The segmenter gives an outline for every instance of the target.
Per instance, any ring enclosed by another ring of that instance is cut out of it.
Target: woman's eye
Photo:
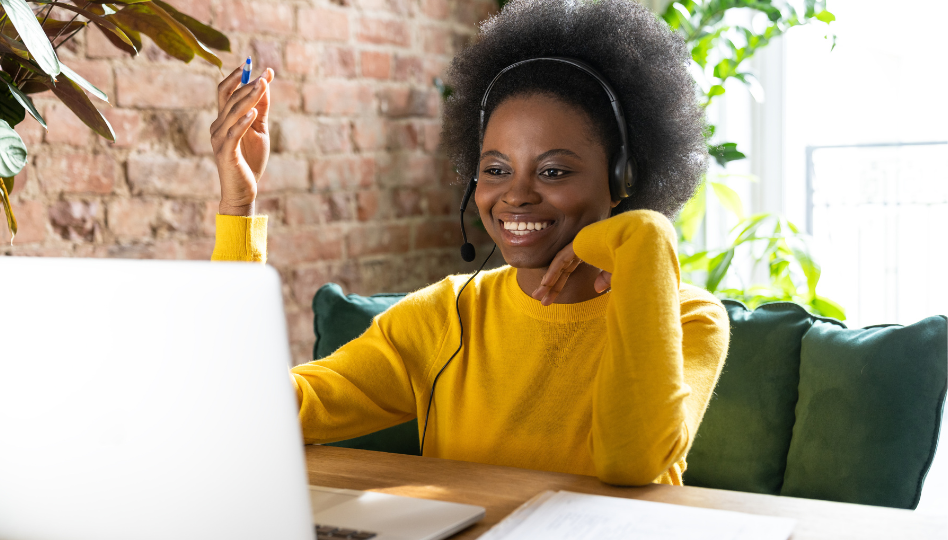
[[[557,178],[562,176],[566,174],[566,171],[553,168],[542,170],[541,175],[545,176],[549,178]]]
[[[494,167],[492,167],[485,169],[484,172],[485,173],[492,176],[499,176],[503,174],[505,174],[504,173],[503,169],[498,168]]]

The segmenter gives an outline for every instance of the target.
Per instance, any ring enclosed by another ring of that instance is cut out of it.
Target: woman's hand
[[[542,305],[547,306],[551,305],[564,287],[569,276],[583,261],[576,256],[571,242],[560,251],[554,258],[542,280],[540,286],[530,295],[535,299],[540,301]],[[602,293],[611,287],[611,272],[600,271],[594,283],[594,288],[597,293]]]
[[[210,126],[211,140],[221,184],[221,200],[218,213],[228,215],[252,216],[257,192],[257,184],[265,169],[268,159],[270,142],[267,122],[270,102],[269,83],[273,80],[274,72],[268,68],[258,79],[240,88],[242,65],[221,82],[218,88],[219,116]]]

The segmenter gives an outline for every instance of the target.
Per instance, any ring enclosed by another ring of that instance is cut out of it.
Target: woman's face
[[[608,157],[604,148],[594,134],[590,120],[584,111],[545,95],[508,98],[493,112],[485,129],[475,201],[486,230],[499,247],[506,262],[515,268],[546,268],[562,248],[569,244],[583,227],[609,217],[612,203],[608,186]]]

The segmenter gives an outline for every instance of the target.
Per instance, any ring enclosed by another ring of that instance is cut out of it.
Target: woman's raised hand
[[[219,84],[218,91],[219,115],[210,127],[211,141],[221,184],[221,200],[218,213],[228,215],[252,216],[257,192],[257,184],[265,169],[268,160],[270,145],[268,125],[268,115],[270,102],[269,83],[273,81],[274,71],[268,68],[258,79],[240,88],[242,65],[234,71]]]
[[[550,306],[563,289],[570,275],[583,261],[574,253],[572,241],[555,256],[542,280],[540,286],[530,295],[535,299],[540,301],[543,306]],[[611,272],[600,271],[594,283],[594,288],[597,293],[601,293],[611,287]]]

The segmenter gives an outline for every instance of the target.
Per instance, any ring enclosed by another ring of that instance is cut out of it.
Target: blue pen
[[[252,67],[252,61],[249,55],[244,65],[241,77],[241,85],[245,85],[249,83],[251,75]]]

